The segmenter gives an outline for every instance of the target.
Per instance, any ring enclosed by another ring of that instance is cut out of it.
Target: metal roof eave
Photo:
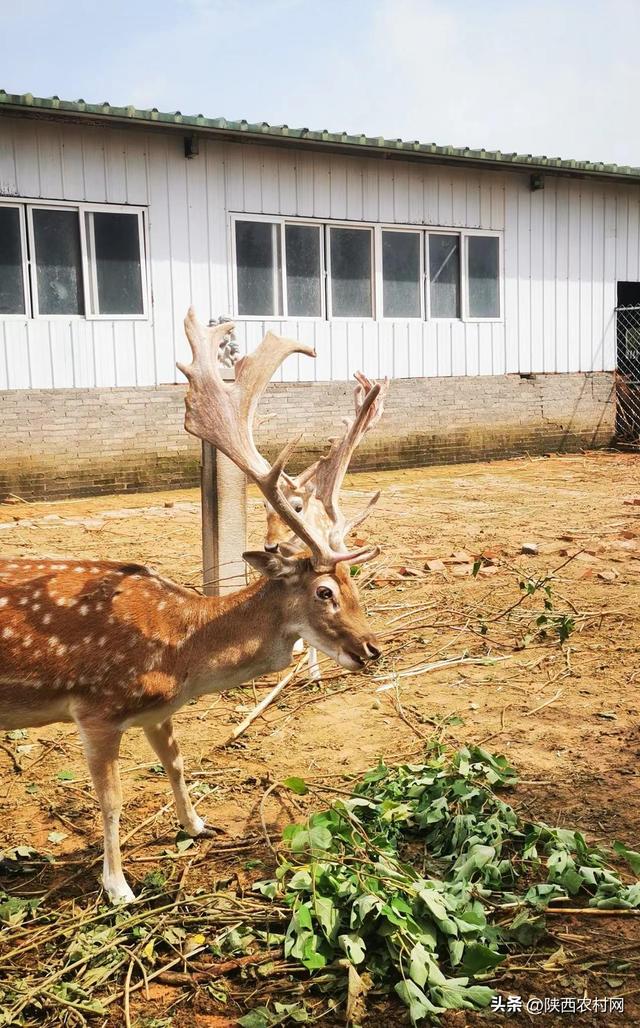
[[[270,125],[266,123],[230,122],[223,118],[211,119],[201,116],[185,116],[178,112],[171,114],[153,110],[87,104],[83,101],[75,102],[33,97],[29,94],[11,95],[0,89],[0,114],[92,125],[96,127],[106,124],[146,131],[167,131],[190,135],[206,136],[224,141],[319,151],[354,156],[449,165],[498,172],[510,171],[525,174],[542,174],[578,178],[595,178],[611,183],[640,184],[640,168],[480,150],[475,150],[371,137]]]

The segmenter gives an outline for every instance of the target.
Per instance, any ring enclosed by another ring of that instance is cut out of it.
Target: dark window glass
[[[20,214],[17,208],[5,207],[0,205],[0,314],[25,314],[25,303],[21,236],[20,229]]]
[[[238,314],[272,316],[281,314],[281,261],[280,254],[279,225],[266,222],[254,222],[239,220],[235,223],[238,297]]]
[[[332,316],[337,317],[372,317],[372,307],[371,230],[331,227],[330,232],[332,307]]]
[[[287,224],[285,228],[286,260],[287,294],[287,307],[289,316],[321,316],[321,282],[320,229],[314,226]]]
[[[458,235],[430,234],[429,240],[430,316],[434,318],[460,318],[460,252]]]
[[[39,313],[45,315],[63,315],[84,314],[84,306],[79,222],[78,211],[34,209],[33,216],[38,304]]]
[[[499,238],[490,236],[467,236],[468,260],[469,317],[496,318],[500,316],[499,292]]]
[[[421,317],[420,284],[421,280],[420,255],[421,237],[418,233],[383,231],[382,235],[383,263],[383,312],[385,317]]]
[[[139,224],[137,214],[92,212],[86,216],[93,221],[94,256],[97,282],[98,308],[95,313],[107,315],[143,314],[142,272],[140,258]]]

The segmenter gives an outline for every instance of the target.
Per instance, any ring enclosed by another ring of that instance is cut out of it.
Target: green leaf
[[[317,826],[307,830],[303,829],[297,832],[293,837],[290,844],[292,852],[297,853],[306,851],[321,850],[326,850],[330,849],[333,841],[332,833],[325,827]]]
[[[304,780],[301,778],[293,776],[288,778],[283,781],[283,786],[298,795],[303,795],[307,794],[309,790]]]
[[[76,777],[74,772],[70,770],[61,770],[57,775],[57,779],[60,781],[75,781]]]
[[[364,960],[366,951],[365,945],[361,937],[355,932],[343,934],[338,936],[338,942],[341,949],[352,963],[358,965]]]
[[[327,940],[331,943],[335,942],[340,924],[340,913],[330,898],[318,896],[316,896],[314,902],[315,912],[319,923],[322,928]]]
[[[269,1010],[265,1007],[258,1007],[242,1017],[238,1019],[237,1024],[243,1028],[269,1028],[275,1023]]]
[[[68,837],[68,833],[57,831],[51,831],[47,837],[48,841],[54,844],[58,844]]]
[[[492,969],[504,961],[506,954],[501,954],[485,945],[481,943],[474,942],[467,945],[465,948],[461,969],[464,973],[473,976],[483,973]]]
[[[628,863],[634,874],[640,876],[640,853],[629,849],[622,843],[618,841],[613,843],[612,849]]]
[[[431,1002],[420,988],[413,981],[408,980],[399,982],[395,986],[395,991],[405,1005],[408,1007],[412,1025],[416,1025],[420,1021],[442,1012],[444,1008],[436,1006]]]

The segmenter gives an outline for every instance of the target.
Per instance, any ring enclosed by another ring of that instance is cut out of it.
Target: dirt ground
[[[326,660],[323,686],[308,684],[303,668],[275,705],[232,747],[220,746],[256,701],[251,687],[186,708],[175,718],[191,781],[210,785],[198,809],[226,833],[219,844],[204,843],[197,873],[206,882],[238,876],[242,885],[251,879],[246,856],[270,863],[265,845],[233,851],[234,840],[260,834],[259,804],[269,783],[295,773],[318,787],[308,804],[320,808],[331,796],[321,790],[370,767],[378,760],[419,759],[426,738],[436,732],[451,744],[477,743],[506,754],[522,776],[511,802],[527,816],[580,829],[592,841],[621,840],[633,849],[640,848],[638,633],[640,617],[640,461],[632,454],[590,454],[358,475],[347,480],[348,505],[380,487],[383,499],[366,526],[366,539],[381,543],[384,553],[362,576],[362,598],[384,644],[384,659],[363,675],[348,675]],[[0,550],[3,554],[102,557],[147,563],[183,584],[200,585],[200,523],[197,491],[187,491],[0,506]],[[100,823],[75,732],[67,725],[3,739],[0,751],[0,848],[25,844],[55,855],[67,872],[79,866],[81,873],[60,893],[68,899],[96,889],[86,861],[99,853]],[[640,1024],[640,919],[611,915],[552,918],[556,957],[503,971],[499,989],[524,996],[626,996],[626,1014],[610,1023]],[[125,865],[133,890],[150,869],[171,864],[170,874],[179,874],[180,860],[168,861],[163,852],[175,841],[175,818],[169,803],[168,791],[140,732],[130,731],[123,745],[125,804],[122,833],[137,832],[125,849]],[[231,990],[232,1013],[203,996],[155,987],[148,1002],[135,1000],[136,1016],[158,1016],[175,1002],[175,1023],[211,1027],[231,1024],[246,1007],[246,992]],[[537,626],[544,594],[526,597],[518,584],[525,578],[541,579],[552,571],[550,625]],[[264,808],[270,833],[299,816],[299,810],[270,797]],[[261,545],[263,505],[252,495],[249,506],[251,545]],[[373,1014],[369,1024],[407,1023],[399,1007],[394,1014]],[[57,866],[31,888],[36,893],[55,887]],[[607,957],[624,948],[626,965],[613,974]],[[512,1021],[561,1024],[567,1019],[521,1015]],[[450,1024],[476,1024],[492,1017],[453,1015]],[[574,1017],[576,1023],[608,1024],[607,1015]],[[274,678],[255,683],[258,698]],[[65,835],[56,845],[47,839],[53,830]],[[562,645],[557,636],[560,624],[570,633]],[[521,551],[528,543],[538,548],[531,556]],[[481,559],[479,574],[472,575],[474,560]]]

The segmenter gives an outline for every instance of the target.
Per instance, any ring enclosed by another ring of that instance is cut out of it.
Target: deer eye
[[[316,595],[319,599],[324,600],[333,600],[333,593],[330,588],[320,586],[316,591]]]
[[[294,510],[298,513],[302,512],[303,507],[303,503],[301,498],[297,497],[293,497],[290,502]]]

